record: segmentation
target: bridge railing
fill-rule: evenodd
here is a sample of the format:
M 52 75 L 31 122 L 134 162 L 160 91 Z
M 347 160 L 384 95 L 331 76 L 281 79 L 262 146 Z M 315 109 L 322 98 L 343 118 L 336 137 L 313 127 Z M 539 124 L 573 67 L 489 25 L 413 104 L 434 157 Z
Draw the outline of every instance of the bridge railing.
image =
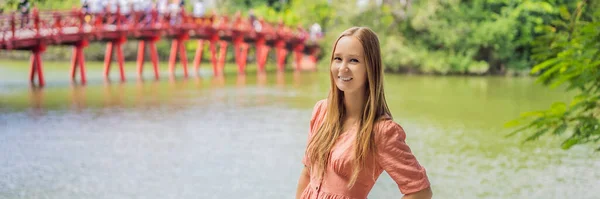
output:
M 217 32 L 220 37 L 232 37 L 243 34 L 246 39 L 254 40 L 261 37 L 267 40 L 287 41 L 293 43 L 306 43 L 309 34 L 302 27 L 291 28 L 281 23 L 275 24 L 260 20 L 261 29 L 257 30 L 249 20 L 238 15 L 233 17 L 216 15 L 212 16 L 196 17 L 189 15 L 183 10 L 175 14 L 159 14 L 155 9 L 148 11 L 134 11 L 123 14 L 118 8 L 116 12 L 92 13 L 85 13 L 80 9 L 75 9 L 68 11 L 39 11 L 34 8 L 32 12 L 27 15 L 13 13 L 8 15 L 0 15 L 0 48 L 11 49 L 12 41 L 28 39 L 50 39 L 56 42 L 61 41 L 61 35 L 78 33 L 95 35 L 97 38 L 102 37 L 102 32 L 109 31 L 119 31 L 124 32 L 128 35 L 136 35 L 145 30 L 151 30 L 168 34 L 174 34 L 178 31 L 187 30 L 194 30 L 203 31 L 208 30 Z

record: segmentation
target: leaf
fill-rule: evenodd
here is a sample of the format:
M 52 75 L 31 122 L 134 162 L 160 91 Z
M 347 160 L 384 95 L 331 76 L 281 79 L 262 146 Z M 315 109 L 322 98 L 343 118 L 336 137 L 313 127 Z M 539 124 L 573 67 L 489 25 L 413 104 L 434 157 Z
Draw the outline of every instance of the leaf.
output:
M 566 131 L 567 127 L 566 123 L 561 124 L 558 128 L 557 128 L 553 131 L 553 135 L 560 135 Z
M 562 143 L 561 148 L 565 150 L 570 149 L 573 145 L 578 144 L 581 139 L 577 138 L 570 138 L 568 139 Z
M 552 5 L 546 2 L 540 2 L 524 1 L 522 5 L 524 10 L 529 11 L 539 12 L 544 13 L 553 13 L 554 11 L 554 9 Z
M 563 6 L 560 6 L 559 10 L 560 16 L 561 16 L 563 20 L 567 21 L 570 20 L 571 16 L 571 15 L 566 5 L 561 5 Z
M 560 62 L 560 63 L 545 71 L 538 77 L 537 82 L 540 82 L 544 84 L 545 85 L 547 85 L 553 81 L 556 77 L 558 75 L 557 72 L 562 66 L 568 64 L 564 62 Z
M 552 112 L 557 115 L 560 115 L 565 113 L 566 111 L 566 107 L 567 107 L 565 103 L 561 102 L 555 102 L 551 107 Z
M 559 86 L 565 82 L 569 80 L 578 75 L 580 74 L 578 73 L 573 73 L 571 74 L 562 76 L 558 78 L 555 82 L 548 86 L 551 88 L 555 88 Z
M 505 135 L 505 137 L 509 137 L 513 136 L 518 133 L 523 131 L 524 130 L 532 127 L 538 123 L 538 122 L 543 120 L 543 118 L 537 118 L 537 119 L 525 126 L 513 131 L 514 132 L 508 133 L 510 134 Z
M 543 116 L 544 112 L 545 111 L 531 111 L 527 112 L 524 112 L 520 114 L 520 116 L 526 118 L 524 117 L 539 116 Z
M 533 74 L 537 73 L 542 70 L 552 65 L 553 65 L 559 61 L 561 60 L 558 58 L 553 58 L 548 60 L 547 60 L 535 66 L 531 69 L 531 74 Z
M 525 142 L 530 141 L 536 140 L 537 139 L 542 135 L 546 133 L 549 129 L 548 128 L 544 128 L 544 129 L 539 130 L 535 133 L 527 138 L 525 141 Z
M 510 121 L 504 124 L 504 127 L 509 128 L 513 127 L 518 126 L 521 124 L 521 120 L 520 119 L 517 119 Z

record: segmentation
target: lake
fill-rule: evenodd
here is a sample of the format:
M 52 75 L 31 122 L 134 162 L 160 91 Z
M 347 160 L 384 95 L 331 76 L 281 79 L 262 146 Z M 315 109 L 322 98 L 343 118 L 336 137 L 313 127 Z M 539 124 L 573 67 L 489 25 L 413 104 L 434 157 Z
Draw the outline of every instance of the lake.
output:
M 317 101 L 327 97 L 329 82 L 328 72 L 270 72 L 261 76 L 252 71 L 243 77 L 230 72 L 223 78 L 210 78 L 208 64 L 203 64 L 202 78 L 181 78 L 181 68 L 177 68 L 180 78 L 167 78 L 166 64 L 162 64 L 161 81 L 152 81 L 150 64 L 146 65 L 146 81 L 137 80 L 134 63 L 127 64 L 128 82 L 118 82 L 115 63 L 111 76 L 115 81 L 108 82 L 103 79 L 101 63 L 88 63 L 88 85 L 72 85 L 68 75 L 68 62 L 45 62 L 46 87 L 42 89 L 29 87 L 27 61 L 0 62 L 0 198 L 279 198 L 293 198 L 302 165 L 301 160 L 305 148 L 311 111 Z M 600 154 L 593 152 L 594 146 L 577 146 L 567 151 L 560 149 L 561 138 L 544 137 L 534 142 L 521 144 L 526 135 L 505 137 L 511 130 L 502 126 L 522 112 L 548 108 L 554 101 L 566 101 L 573 95 L 561 89 L 550 89 L 535 83 L 534 78 L 518 77 L 442 77 L 387 74 L 385 78 L 386 96 L 395 121 L 403 126 L 407 134 L 407 142 L 422 165 L 427 169 L 435 198 L 524 198 L 555 199 L 564 198 L 591 199 L 600 197 Z M 370 194 L 369 198 L 401 198 L 397 185 L 384 172 Z

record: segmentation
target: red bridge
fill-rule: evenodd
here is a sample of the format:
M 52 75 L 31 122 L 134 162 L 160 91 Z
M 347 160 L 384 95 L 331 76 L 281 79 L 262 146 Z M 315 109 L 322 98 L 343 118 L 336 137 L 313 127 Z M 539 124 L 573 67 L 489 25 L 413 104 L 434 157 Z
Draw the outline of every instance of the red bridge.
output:
M 107 13 L 92 15 L 87 15 L 80 10 L 67 11 L 41 12 L 34 9 L 28 18 L 18 14 L 0 15 L 0 50 L 24 50 L 32 52 L 31 61 L 30 77 L 31 83 L 35 84 L 36 76 L 40 87 L 45 85 L 44 80 L 41 56 L 48 46 L 57 45 L 63 45 L 74 46 L 70 76 L 75 82 L 78 69 L 82 85 L 86 83 L 85 63 L 83 53 L 89 42 L 107 42 L 104 69 L 104 75 L 107 79 L 111 68 L 113 52 L 115 48 L 121 81 L 125 81 L 125 77 L 123 65 L 124 60 L 121 45 L 128 40 L 135 40 L 139 41 L 137 64 L 137 71 L 140 79 L 143 73 L 144 53 L 147 44 L 150 51 L 155 78 L 159 80 L 158 57 L 155 43 L 162 38 L 166 38 L 172 41 L 169 63 L 170 74 L 174 75 L 175 68 L 178 54 L 183 68 L 184 77 L 188 77 L 187 56 L 183 43 L 190 39 L 197 40 L 198 44 L 193 63 L 196 76 L 200 66 L 204 45 L 209 44 L 213 72 L 215 76 L 223 75 L 223 71 L 228 44 L 232 42 L 239 73 L 245 73 L 249 45 L 254 43 L 258 68 L 258 72 L 264 72 L 269 49 L 274 46 L 276 55 L 277 69 L 283 72 L 285 64 L 285 59 L 289 51 L 294 51 L 297 71 L 299 69 L 302 56 L 308 55 L 314 63 L 320 49 L 316 43 L 308 41 L 309 34 L 302 27 L 291 28 L 281 23 L 272 25 L 261 19 L 257 20 L 261 27 L 260 31 L 253 28 L 249 20 L 242 18 L 238 13 L 231 19 L 227 16 L 219 16 L 212 14 L 206 17 L 198 18 L 187 15 L 184 10 L 173 16 L 166 15 L 161 17 L 156 10 L 145 12 L 133 12 L 123 15 L 118 8 L 116 13 Z

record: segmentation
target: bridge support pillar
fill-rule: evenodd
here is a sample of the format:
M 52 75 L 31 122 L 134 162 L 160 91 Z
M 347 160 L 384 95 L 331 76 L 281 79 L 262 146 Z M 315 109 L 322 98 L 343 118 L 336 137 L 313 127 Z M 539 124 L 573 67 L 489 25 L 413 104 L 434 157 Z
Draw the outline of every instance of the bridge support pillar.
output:
M 193 65 L 194 63 L 194 72 L 197 77 L 199 74 L 199 69 L 202 58 L 204 46 L 204 40 L 198 39 L 197 42 L 197 47 L 196 52 L 194 58 Z
M 296 45 L 294 49 L 296 66 L 295 69 L 296 71 L 300 71 L 302 62 L 304 46 L 304 44 L 300 43 Z
M 70 73 L 72 81 L 76 81 L 76 76 L 77 68 L 79 68 L 81 85 L 82 84 L 86 84 L 85 60 L 83 53 L 83 49 L 88 46 L 88 41 L 86 40 L 82 40 L 84 41 L 77 42 L 77 43 L 74 48 L 73 53 L 71 65 L 71 69 Z
M 186 78 L 188 77 L 187 62 L 187 58 L 186 51 L 184 43 L 188 38 L 188 36 L 184 34 L 184 35 L 180 36 L 172 41 L 171 52 L 170 51 L 169 64 L 169 69 L 171 76 L 174 76 L 177 52 L 178 50 L 180 55 L 180 60 L 182 64 L 184 72 L 184 77 Z
M 256 58 L 258 67 L 258 71 L 256 72 L 265 72 L 265 66 L 268 56 L 269 47 L 266 45 L 266 41 L 264 37 L 265 36 L 259 36 L 257 39 L 255 46 L 256 50 L 256 52 L 255 53 L 257 57 Z
M 218 58 L 218 65 L 219 75 L 222 75 L 224 72 L 225 63 L 226 59 L 227 49 L 228 43 L 225 41 L 220 41 L 220 46 Z
M 116 47 L 117 53 L 117 61 L 119 65 L 119 69 L 121 80 L 123 83 L 126 79 L 125 80 L 124 67 L 124 60 L 122 52 L 122 45 L 125 41 L 125 37 L 115 41 L 111 41 L 107 43 L 106 54 L 105 52 L 104 69 L 104 75 L 107 80 L 109 77 L 111 64 L 112 60 L 113 51 Z
M 239 43 L 234 47 L 235 51 L 236 64 L 238 65 L 238 74 L 245 74 L 245 70 L 247 62 L 248 43 Z
M 285 67 L 285 60 L 288 52 L 287 51 L 284 40 L 278 40 L 276 44 L 276 52 L 277 68 L 279 72 L 280 72 L 284 71 Z
M 245 67 L 246 67 L 248 44 L 244 42 L 244 36 L 240 33 L 235 33 L 237 34 L 241 34 L 235 36 L 233 41 L 234 45 L 234 50 L 236 63 L 238 66 L 238 74 L 245 74 Z
M 148 42 L 149 49 L 151 54 L 151 59 L 153 66 L 155 79 L 159 81 L 158 60 L 158 56 L 156 47 L 156 43 L 155 45 L 157 39 L 152 39 L 154 40 L 140 40 L 138 46 L 137 65 L 138 75 L 139 79 L 143 79 L 143 69 L 145 53 L 146 42 Z
M 211 40 L 210 42 L 210 46 L 211 60 L 213 68 L 213 75 L 215 76 L 220 76 L 218 68 L 217 52 L 216 53 L 217 49 L 216 48 L 218 40 Z
M 40 44 L 42 45 L 39 45 L 33 49 L 32 50 L 31 62 L 30 77 L 30 81 L 32 85 L 35 85 L 35 78 L 37 75 L 38 82 L 38 86 L 42 87 L 45 86 L 42 63 L 41 55 L 45 50 L 46 46 L 44 44 Z

